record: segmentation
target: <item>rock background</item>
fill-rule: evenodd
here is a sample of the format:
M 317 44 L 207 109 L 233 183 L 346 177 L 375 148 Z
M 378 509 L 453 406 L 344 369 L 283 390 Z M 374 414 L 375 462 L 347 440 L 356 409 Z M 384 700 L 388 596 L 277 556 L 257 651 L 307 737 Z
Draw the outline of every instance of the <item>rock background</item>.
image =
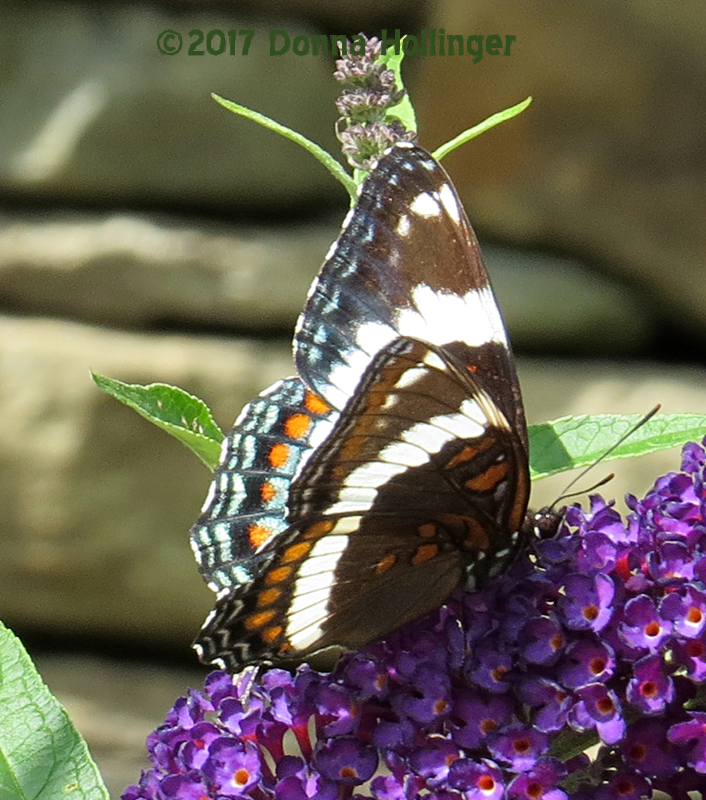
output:
M 447 33 L 516 34 L 511 57 L 409 57 L 407 83 L 419 114 L 422 143 L 431 149 L 462 129 L 532 93 L 536 101 L 525 114 L 455 152 L 446 162 L 482 239 L 516 352 L 530 421 L 540 421 L 569 413 L 644 412 L 660 401 L 667 412 L 706 410 L 704 227 L 706 212 L 703 137 L 706 10 L 694 0 L 670 8 L 649 0 L 533 6 L 513 1 L 431 0 L 425 3 L 355 1 L 324 6 L 312 1 L 191 2 L 168 4 L 4 3 L 0 16 L 0 336 L 0 617 L 28 640 L 44 674 L 84 730 L 116 797 L 144 762 L 142 741 L 187 683 L 201 680 L 188 646 L 213 599 L 194 568 L 186 536 L 205 495 L 210 475 L 189 451 L 92 386 L 89 369 L 130 382 L 166 381 L 205 398 L 224 428 L 260 389 L 292 370 L 289 346 L 293 321 L 347 206 L 343 191 L 317 162 L 284 140 L 228 113 L 208 98 L 211 90 L 273 116 L 335 152 L 332 59 L 267 54 L 267 31 L 347 33 L 444 27 Z M 249 56 L 160 56 L 155 43 L 160 30 L 192 30 L 255 28 Z M 678 464 L 674 451 L 617 465 L 618 477 L 605 493 L 643 492 L 651 477 Z M 551 501 L 567 480 L 563 477 L 538 485 L 535 502 Z

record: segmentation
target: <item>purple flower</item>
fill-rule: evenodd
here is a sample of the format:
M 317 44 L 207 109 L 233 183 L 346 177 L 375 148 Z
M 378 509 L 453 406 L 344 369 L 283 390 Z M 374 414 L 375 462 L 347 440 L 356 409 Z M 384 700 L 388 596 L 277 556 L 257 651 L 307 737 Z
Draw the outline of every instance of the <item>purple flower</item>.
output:
M 491 695 L 481 692 L 464 689 L 458 691 L 454 697 L 451 713 L 450 737 L 455 743 L 465 748 L 474 749 L 479 747 L 485 739 L 499 727 L 507 725 L 512 719 L 512 701 L 504 695 Z
M 318 800 L 336 800 L 338 793 L 338 786 L 313 770 L 299 758 L 291 756 L 283 756 L 278 762 L 276 768 L 277 783 L 275 790 L 275 797 L 284 800 L 307 800 L 312 797 Z
M 698 638 L 703 632 L 706 625 L 706 593 L 695 586 L 686 584 L 683 590 L 683 594 L 676 592 L 667 595 L 661 605 L 661 613 L 664 618 L 671 621 L 674 630 L 678 635 L 688 639 Z
M 378 763 L 378 755 L 375 748 L 364 744 L 355 738 L 351 737 L 339 737 L 319 742 L 313 756 L 313 763 L 316 769 L 325 777 L 337 783 L 347 785 L 358 785 L 370 779 L 376 770 Z
M 222 737 L 213 743 L 209 752 L 209 758 L 202 769 L 210 784 L 215 788 L 216 794 L 223 795 L 227 797 L 239 797 L 245 795 L 248 790 L 259 782 L 261 775 L 261 760 L 257 746 L 251 742 Z
M 634 676 L 630 681 L 627 688 L 627 699 L 645 713 L 650 714 L 661 713 L 674 698 L 675 691 L 673 681 L 666 673 L 666 668 L 661 655 L 648 655 L 636 663 L 633 668 Z
M 607 643 L 589 639 L 575 639 L 567 649 L 564 660 L 559 667 L 558 674 L 563 685 L 571 689 L 577 689 L 590 683 L 603 682 L 609 679 L 614 673 L 615 657 L 613 650 Z
M 561 624 L 555 617 L 546 616 L 532 619 L 526 623 L 522 631 L 523 651 L 525 660 L 538 665 L 549 665 L 554 663 L 558 660 L 565 645 L 565 639 Z
M 630 599 L 623 610 L 623 619 L 618 629 L 621 639 L 630 647 L 636 650 L 646 650 L 653 651 L 657 649 L 665 638 L 671 633 L 672 625 L 669 621 L 662 619 L 652 598 L 646 595 L 642 594 Z
M 626 765 L 639 773 L 649 777 L 665 778 L 675 773 L 681 765 L 676 748 L 668 741 L 665 721 L 661 719 L 646 719 L 639 721 L 629 728 L 625 739 L 620 743 L 619 751 Z
M 596 791 L 595 796 L 595 800 L 642 800 L 646 797 L 651 795 L 651 790 L 650 785 L 645 777 L 636 773 L 629 771 L 622 767 L 616 774 L 609 778 L 607 783 Z
M 686 763 L 699 773 L 706 773 L 706 712 L 687 712 L 691 720 L 676 724 L 671 727 L 668 732 L 668 738 L 671 743 L 687 749 Z
M 170 777 L 183 777 L 179 775 L 175 776 L 165 776 L 156 769 L 151 769 L 142 773 L 138 784 L 127 787 L 122 796 L 122 800 L 161 800 L 163 782 Z M 186 792 L 183 796 L 186 800 L 191 800 Z
M 488 636 L 485 641 L 478 647 L 469 667 L 468 671 L 472 682 L 478 686 L 492 693 L 504 693 L 511 688 L 508 674 L 512 666 L 512 659 L 509 653 L 505 652 L 500 644 Z
M 450 685 L 449 676 L 442 671 L 431 665 L 423 664 L 416 668 L 409 679 L 408 691 L 400 693 L 393 698 L 393 707 L 401 717 L 406 717 L 414 721 L 430 723 L 446 715 L 450 708 Z
M 519 683 L 517 690 L 517 697 L 534 710 L 533 719 L 533 724 L 536 729 L 542 732 L 557 731 L 565 725 L 568 713 L 574 702 L 573 696 L 559 684 L 547 678 L 536 676 L 528 676 Z
M 585 686 L 577 690 L 577 696 L 581 699 L 572 708 L 569 717 L 572 726 L 579 730 L 584 730 L 595 727 L 602 741 L 607 744 L 614 744 L 620 741 L 625 733 L 625 722 L 622 716 L 620 703 L 615 692 L 607 688 L 604 684 L 597 683 Z
M 615 542 L 605 531 L 589 530 L 583 539 L 581 549 L 577 552 L 576 559 L 577 565 L 582 573 L 590 575 L 600 572 L 609 572 L 615 564 L 618 549 Z M 619 515 L 612 509 L 605 509 L 610 513 L 611 519 L 615 518 L 615 524 L 621 528 L 621 521 Z M 599 517 L 595 516 L 593 520 L 593 525 L 597 523 Z
M 631 514 L 623 521 L 611 504 L 592 496 L 589 512 L 572 505 L 553 539 L 543 539 L 480 591 L 459 590 L 439 609 L 354 653 L 345 654 L 331 673 L 318 672 L 305 665 L 295 671 L 247 669 L 236 677 L 220 671 L 207 676 L 203 692 L 192 691 L 176 702 L 164 723 L 147 738 L 151 767 L 123 795 L 124 800 L 357 800 L 368 795 L 377 800 L 638 800 L 664 789 L 676 800 L 686 800 L 690 791 L 703 787 L 706 773 L 706 719 L 702 685 L 706 680 L 706 454 L 701 446 L 691 445 L 684 449 L 683 471 L 659 478 L 643 499 L 627 498 Z M 583 749 L 601 743 L 600 755 L 592 763 L 575 748 L 577 735 Z
M 198 772 L 194 771 L 179 775 L 172 775 L 164 779 L 161 783 L 160 789 L 165 798 L 179 798 L 182 800 L 200 800 L 207 795 L 208 789 L 203 781 L 203 777 Z
M 370 169 L 385 149 L 395 142 L 403 140 L 410 141 L 416 138 L 416 133 L 407 131 L 398 119 L 387 112 L 404 98 L 405 90 L 396 90 L 394 72 L 386 67 L 380 59 L 381 41 L 375 37 L 366 40 L 364 52 L 356 54 L 348 42 L 347 53 L 337 60 L 334 76 L 342 85 L 342 92 L 335 104 L 340 115 L 336 128 L 343 152 L 351 166 L 362 169 Z
M 445 737 L 441 736 L 431 737 L 424 743 L 414 748 L 409 759 L 409 765 L 416 774 L 424 778 L 428 786 L 441 785 L 447 778 L 450 766 L 460 757 L 461 753 L 460 749 Z
M 500 800 L 503 796 L 505 787 L 503 781 L 503 775 L 499 767 L 487 758 L 478 762 L 467 759 L 457 759 L 451 766 L 449 773 L 449 787 L 461 791 L 467 800 Z
M 510 726 L 502 733 L 489 738 L 488 747 L 495 760 L 506 763 L 512 772 L 523 772 L 533 767 L 541 755 L 545 754 L 548 750 L 549 740 L 548 736 L 540 731 L 520 724 Z
M 589 629 L 595 632 L 602 630 L 609 621 L 613 612 L 613 602 L 615 594 L 614 584 L 611 577 L 599 572 L 595 577 L 578 574 L 567 576 L 563 586 L 563 594 L 559 600 L 559 609 L 563 616 L 565 625 L 571 630 L 584 630 Z
M 566 767 L 555 759 L 545 758 L 534 764 L 532 768 L 515 778 L 509 786 L 507 792 L 507 800 L 567 800 L 568 795 L 558 787 L 559 782 L 566 774 Z
M 693 580 L 695 563 L 687 545 L 683 542 L 677 541 L 666 541 L 659 551 L 649 551 L 646 556 L 646 563 L 650 577 L 658 583 L 667 584 L 680 579 Z
M 706 640 L 702 638 L 683 641 L 676 640 L 673 644 L 675 658 L 678 664 L 686 668 L 687 673 L 692 679 L 698 683 L 706 680 Z
M 405 788 L 395 775 L 393 775 L 377 776 L 371 783 L 371 788 L 374 797 L 378 798 L 378 800 L 407 800 L 408 795 Z

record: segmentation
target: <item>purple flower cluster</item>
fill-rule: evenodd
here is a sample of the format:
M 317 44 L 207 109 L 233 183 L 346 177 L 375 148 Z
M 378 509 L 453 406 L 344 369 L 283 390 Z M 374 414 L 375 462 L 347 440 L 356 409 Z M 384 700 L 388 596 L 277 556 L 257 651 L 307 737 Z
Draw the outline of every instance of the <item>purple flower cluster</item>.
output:
M 165 721 L 147 740 L 152 766 L 122 800 L 202 800 L 233 797 L 291 800 L 373 797 L 382 800 L 640 800 L 658 788 L 677 800 L 706 785 L 706 708 L 700 688 L 706 673 L 706 454 L 703 448 L 691 443 L 684 448 L 682 471 L 661 477 L 643 500 L 628 497 L 631 512 L 624 522 L 611 505 L 594 495 L 589 512 L 571 506 L 556 536 L 540 542 L 491 585 L 478 592 L 457 592 L 445 606 L 356 653 L 345 654 L 331 674 L 300 667 L 294 675 L 280 669 L 231 675 L 211 672 L 203 689 L 178 700 Z
M 399 120 L 390 117 L 389 110 L 403 99 L 406 90 L 396 90 L 394 72 L 386 68 L 381 59 L 381 41 L 375 37 L 367 38 L 361 34 L 365 40 L 365 53 L 358 55 L 352 54 L 349 42 L 349 53 L 337 60 L 334 76 L 342 85 L 342 91 L 335 103 L 340 116 L 336 128 L 343 152 L 351 166 L 364 170 L 369 170 L 385 150 L 397 141 L 414 141 L 417 133 L 407 131 Z

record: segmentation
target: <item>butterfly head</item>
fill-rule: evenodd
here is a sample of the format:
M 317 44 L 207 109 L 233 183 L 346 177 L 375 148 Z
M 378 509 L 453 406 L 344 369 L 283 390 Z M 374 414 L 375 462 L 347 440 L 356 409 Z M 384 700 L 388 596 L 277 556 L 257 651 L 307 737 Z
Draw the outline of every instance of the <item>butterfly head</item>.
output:
M 552 538 L 557 534 L 566 514 L 566 507 L 564 506 L 557 510 L 552 507 L 542 507 L 536 511 L 530 510 L 527 511 L 521 529 L 521 538 L 525 541 L 540 541 Z

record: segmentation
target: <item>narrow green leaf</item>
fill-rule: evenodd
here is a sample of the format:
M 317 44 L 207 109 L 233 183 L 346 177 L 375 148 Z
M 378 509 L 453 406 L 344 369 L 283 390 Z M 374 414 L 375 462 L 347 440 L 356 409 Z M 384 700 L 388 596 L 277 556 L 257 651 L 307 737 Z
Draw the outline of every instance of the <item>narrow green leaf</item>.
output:
M 495 113 L 480 123 L 466 130 L 438 148 L 433 152 L 433 156 L 438 160 L 442 159 L 456 148 L 496 126 L 518 115 L 528 108 L 532 101 L 532 97 L 528 97 L 523 101 L 511 107 L 500 112 Z
M 0 623 L 0 799 L 5 800 L 62 800 L 108 800 L 108 793 L 84 741 L 72 725 L 65 711 L 41 680 L 29 656 L 17 637 Z
M 161 383 L 145 385 L 124 383 L 118 380 L 92 373 L 93 379 L 99 388 L 136 411 L 141 415 L 178 439 L 195 453 L 209 469 L 214 470 L 217 464 L 220 452 L 220 447 L 224 434 L 216 423 L 207 405 L 198 398 L 177 387 Z
M 225 108 L 236 114 L 251 120 L 270 130 L 271 130 L 301 146 L 323 164 L 333 176 L 337 180 L 343 185 L 353 201 L 357 200 L 356 183 L 337 160 L 321 147 L 301 134 L 285 126 L 258 112 L 252 110 L 212 93 L 212 98 Z
M 621 436 L 642 419 L 643 415 L 602 414 L 563 418 L 529 427 L 530 449 L 530 472 L 533 480 L 575 468 L 591 465 L 611 448 Z M 689 441 L 701 441 L 706 433 L 706 415 L 693 413 L 655 415 L 609 454 L 606 460 L 637 456 L 681 445 Z

